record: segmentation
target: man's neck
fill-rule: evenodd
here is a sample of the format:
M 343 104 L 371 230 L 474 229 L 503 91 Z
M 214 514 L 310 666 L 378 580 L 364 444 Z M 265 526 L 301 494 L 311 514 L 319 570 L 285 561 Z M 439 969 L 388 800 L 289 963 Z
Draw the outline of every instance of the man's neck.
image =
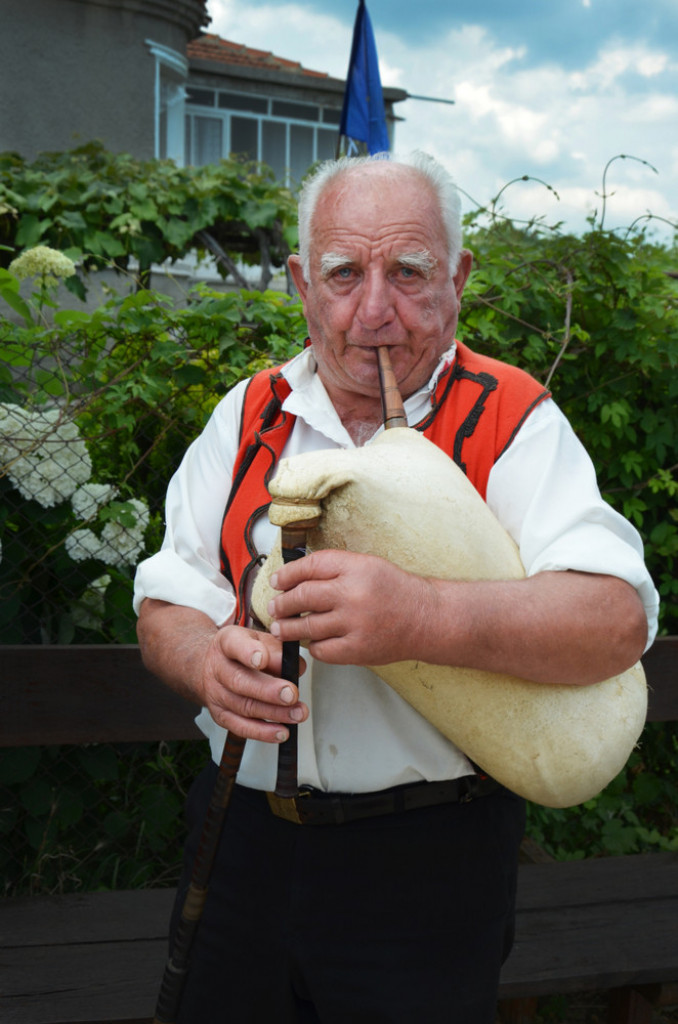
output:
M 381 424 L 381 418 L 378 423 L 359 421 L 354 421 L 350 424 L 343 423 L 345 427 L 357 448 L 367 443 L 374 435 Z
M 330 399 L 342 424 L 356 445 L 361 446 L 367 442 L 374 434 L 383 421 L 383 416 L 381 406 L 381 400 L 353 394 L 349 395 L 335 394 Z

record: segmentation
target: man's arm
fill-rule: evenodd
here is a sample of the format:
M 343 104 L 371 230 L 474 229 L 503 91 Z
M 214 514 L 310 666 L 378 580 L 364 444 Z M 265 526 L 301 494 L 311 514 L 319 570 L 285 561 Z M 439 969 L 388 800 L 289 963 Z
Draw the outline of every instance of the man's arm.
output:
M 216 723 L 242 737 L 274 743 L 284 742 L 288 735 L 286 724 L 304 721 L 308 716 L 308 707 L 299 701 L 298 687 L 279 678 L 281 667 L 281 644 L 270 635 L 232 625 L 217 627 L 207 615 L 194 609 L 146 598 L 140 608 L 137 630 L 144 663 L 149 670 L 184 697 L 206 707 Z
M 614 676 L 634 664 L 642 654 L 647 637 L 647 621 L 641 602 L 632 586 L 617 577 L 576 572 L 544 572 L 520 581 L 453 582 L 416 577 L 379 558 L 345 552 L 321 551 L 281 568 L 271 582 L 283 592 L 271 602 L 272 631 L 280 640 L 310 640 L 309 652 L 319 660 L 342 664 L 376 665 L 405 660 L 414 660 L 500 672 L 540 682 L 587 685 Z

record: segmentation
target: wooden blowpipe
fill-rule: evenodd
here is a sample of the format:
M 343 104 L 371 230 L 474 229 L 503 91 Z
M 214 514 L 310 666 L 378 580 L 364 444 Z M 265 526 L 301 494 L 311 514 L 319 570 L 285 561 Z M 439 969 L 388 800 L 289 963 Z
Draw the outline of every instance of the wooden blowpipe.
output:
M 388 349 L 384 346 L 380 346 L 376 349 L 381 397 L 384 429 L 408 426 L 407 419 L 404 409 L 403 402 L 392 366 Z

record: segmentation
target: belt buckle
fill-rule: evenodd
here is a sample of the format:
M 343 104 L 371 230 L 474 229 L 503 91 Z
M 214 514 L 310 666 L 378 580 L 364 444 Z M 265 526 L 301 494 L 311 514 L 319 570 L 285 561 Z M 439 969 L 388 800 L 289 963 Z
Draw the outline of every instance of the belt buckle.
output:
M 300 791 L 296 797 L 283 797 L 279 796 L 274 792 L 267 792 L 266 795 L 269 807 L 273 814 L 278 817 L 289 822 L 300 825 L 304 823 L 299 811 L 298 801 L 305 796 L 311 795 L 308 791 Z

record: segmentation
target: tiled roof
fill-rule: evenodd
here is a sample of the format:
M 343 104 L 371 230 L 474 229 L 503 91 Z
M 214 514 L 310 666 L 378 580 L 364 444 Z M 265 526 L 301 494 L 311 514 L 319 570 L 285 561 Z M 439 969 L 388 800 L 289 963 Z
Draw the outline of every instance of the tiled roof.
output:
M 283 71 L 318 78 L 329 78 L 327 73 L 306 69 L 299 63 L 279 57 L 270 52 L 250 48 L 240 44 L 225 40 L 214 34 L 205 33 L 188 44 L 187 53 L 189 59 L 197 59 L 264 70 Z

